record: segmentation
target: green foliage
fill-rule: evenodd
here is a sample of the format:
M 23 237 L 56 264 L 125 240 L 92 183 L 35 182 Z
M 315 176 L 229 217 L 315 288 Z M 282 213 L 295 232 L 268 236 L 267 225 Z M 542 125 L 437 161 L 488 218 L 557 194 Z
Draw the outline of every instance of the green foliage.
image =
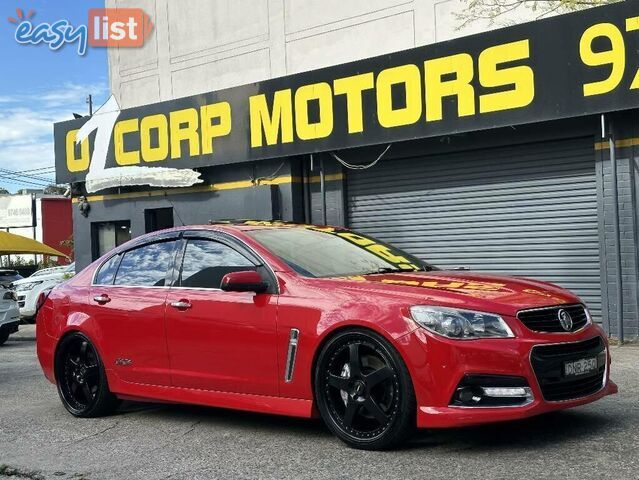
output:
M 50 259 L 45 260 L 47 261 L 40 261 L 36 263 L 33 258 L 27 260 L 23 257 L 14 256 L 10 256 L 10 259 L 8 261 L 7 256 L 2 256 L 0 263 L 0 268 L 15 269 L 25 267 L 35 267 L 35 270 L 39 270 L 45 268 L 56 267 L 60 264 Z
M 555 14 L 565 13 L 610 3 L 615 3 L 620 0 L 465 0 L 466 8 L 460 13 L 455 14 L 458 21 L 458 30 L 479 21 L 484 22 L 491 26 L 497 25 L 502 26 L 520 22 L 538 19 Z M 518 21 L 513 21 L 515 17 Z
M 52 195 L 60 195 L 64 194 L 67 189 L 67 187 L 63 185 L 57 185 L 51 184 L 45 188 L 43 193 L 45 194 Z

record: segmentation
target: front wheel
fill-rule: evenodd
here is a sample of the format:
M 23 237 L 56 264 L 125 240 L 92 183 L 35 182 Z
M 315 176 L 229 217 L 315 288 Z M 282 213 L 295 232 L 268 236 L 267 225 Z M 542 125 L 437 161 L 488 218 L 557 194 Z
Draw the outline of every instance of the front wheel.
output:
M 86 336 L 80 333 L 73 333 L 63 339 L 57 350 L 55 368 L 58 392 L 64 406 L 73 415 L 79 417 L 95 417 L 107 415 L 114 412 L 117 408 L 120 402 L 109 390 L 106 376 L 102 362 L 94 346 Z
M 342 332 L 330 339 L 320 352 L 315 373 L 315 397 L 321 416 L 331 431 L 350 446 L 361 449 L 377 450 L 390 448 L 403 442 L 410 436 L 415 427 L 416 402 L 410 375 L 401 357 L 389 342 L 374 332 L 358 329 Z

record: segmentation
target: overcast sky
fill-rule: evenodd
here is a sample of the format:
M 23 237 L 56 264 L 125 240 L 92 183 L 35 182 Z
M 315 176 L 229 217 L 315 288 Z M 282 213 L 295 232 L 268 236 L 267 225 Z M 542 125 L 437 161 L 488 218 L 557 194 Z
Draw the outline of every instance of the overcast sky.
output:
M 108 98 L 108 63 L 105 49 L 89 47 L 87 53 L 82 57 L 78 55 L 76 44 L 67 45 L 56 51 L 52 51 L 45 45 L 20 45 L 14 40 L 15 25 L 7 21 L 9 17 L 17 17 L 16 8 L 22 8 L 25 13 L 32 9 L 36 12 L 32 20 L 35 25 L 44 22 L 52 23 L 65 18 L 74 26 L 87 23 L 88 9 L 104 7 L 104 1 L 68 0 L 31 0 L 27 3 L 20 0 L 16 2 L 2 2 L 0 9 L 0 59 L 2 66 L 0 77 L 0 186 L 12 192 L 20 188 L 39 188 L 25 182 L 43 183 L 39 180 L 24 178 L 20 180 L 13 174 L 5 171 L 22 171 L 54 166 L 53 137 L 53 122 L 74 118 L 71 113 L 87 114 L 86 95 L 92 93 L 96 107 L 102 104 Z M 54 176 L 51 169 L 29 175 L 36 175 L 53 180 Z

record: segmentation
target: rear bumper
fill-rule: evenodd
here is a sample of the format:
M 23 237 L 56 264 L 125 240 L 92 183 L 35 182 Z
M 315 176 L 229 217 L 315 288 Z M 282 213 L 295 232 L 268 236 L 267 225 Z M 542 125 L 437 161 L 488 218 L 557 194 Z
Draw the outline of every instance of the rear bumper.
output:
M 596 401 L 607 395 L 617 393 L 617 387 L 610 379 L 610 354 L 604 333 L 597 325 L 591 325 L 579 332 L 559 335 L 543 334 L 525 334 L 514 338 L 471 341 L 449 340 L 419 329 L 400 339 L 401 349 L 412 377 L 417 403 L 417 427 L 424 428 L 458 427 L 521 419 L 553 411 L 570 408 Z M 605 353 L 601 352 L 600 377 L 601 387 L 597 390 L 589 390 L 583 395 L 571 391 L 561 400 L 549 401 L 550 395 L 546 373 L 533 367 L 533 349 L 538 346 L 585 344 L 600 337 Z M 461 381 L 468 375 L 510 376 L 525 379 L 533 397 L 531 401 L 517 406 L 463 406 L 453 403 L 454 396 Z M 560 378 L 564 373 L 557 373 L 558 364 L 563 365 L 564 357 L 552 361 L 548 368 L 554 368 L 552 375 Z M 575 359 L 586 355 L 576 352 Z M 567 378 L 563 381 L 569 383 L 571 379 Z M 559 384 L 563 390 L 566 384 Z

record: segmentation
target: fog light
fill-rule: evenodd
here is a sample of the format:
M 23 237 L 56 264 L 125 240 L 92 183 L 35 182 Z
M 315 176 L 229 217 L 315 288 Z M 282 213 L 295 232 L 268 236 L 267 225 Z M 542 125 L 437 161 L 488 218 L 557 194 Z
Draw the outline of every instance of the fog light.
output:
M 533 395 L 529 387 L 515 387 L 511 388 L 499 387 L 482 387 L 484 395 L 491 397 L 511 398 L 522 397 L 526 398 Z
M 476 407 L 519 407 L 527 405 L 533 402 L 534 398 L 532 391 L 525 378 L 508 376 L 472 374 L 474 375 L 466 375 L 458 385 L 451 400 L 451 406 Z
M 460 401 L 464 404 L 469 405 L 476 405 L 480 403 L 482 399 L 482 392 L 481 388 L 466 387 L 462 387 L 457 390 L 457 396 Z

